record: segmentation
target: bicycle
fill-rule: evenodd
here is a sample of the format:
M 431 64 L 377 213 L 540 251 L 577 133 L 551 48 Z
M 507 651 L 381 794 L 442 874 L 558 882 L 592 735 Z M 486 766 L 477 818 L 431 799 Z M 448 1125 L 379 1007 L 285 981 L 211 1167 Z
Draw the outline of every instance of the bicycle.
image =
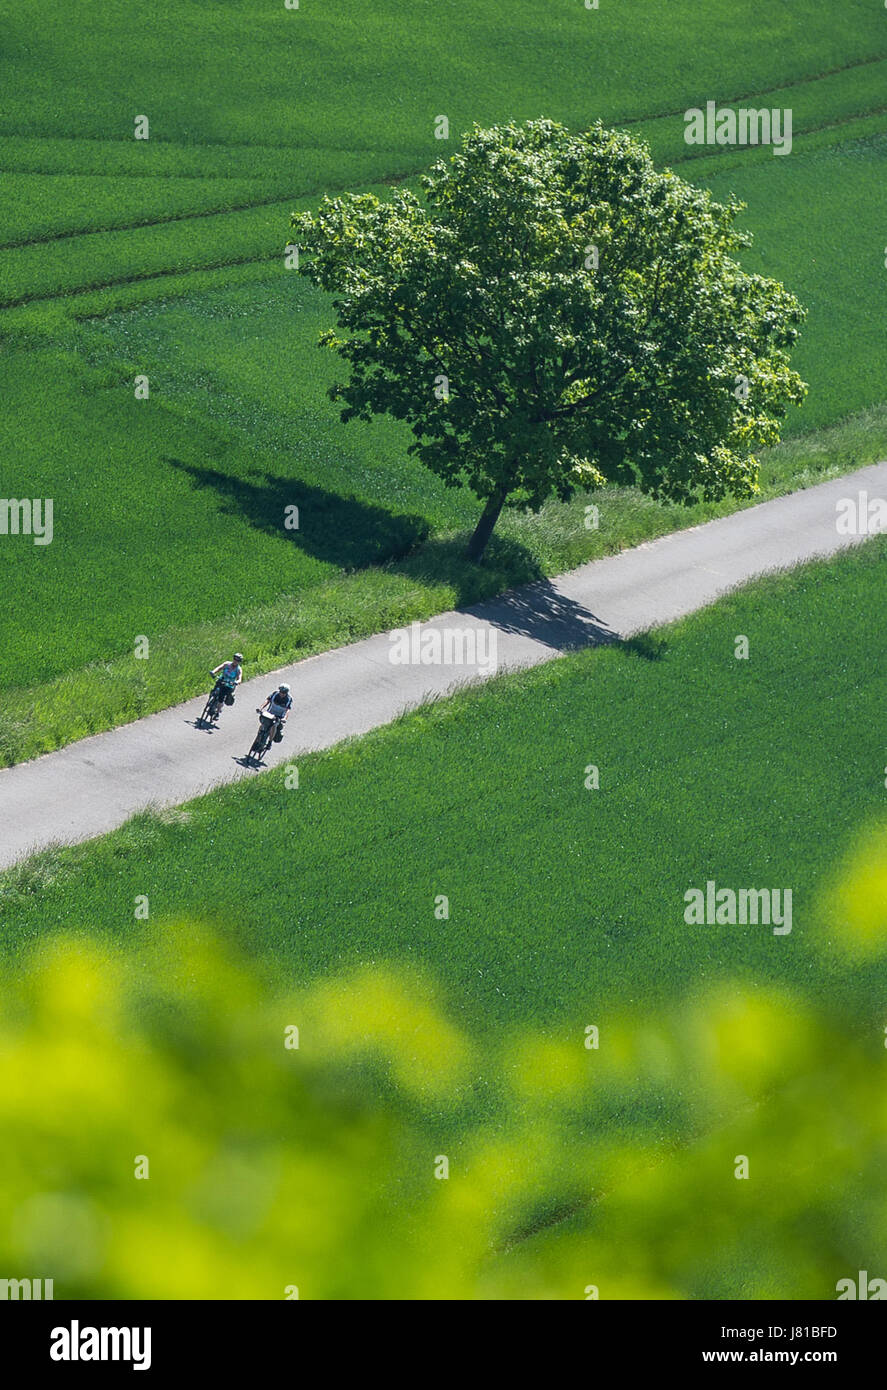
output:
M 268 717 L 272 720 L 266 726 L 265 719 L 260 719 L 259 729 L 254 739 L 251 747 L 247 755 L 247 761 L 255 761 L 261 764 L 265 755 L 269 750 L 276 737 L 278 730 L 282 730 L 283 721 L 279 718 Z M 255 713 L 262 714 L 261 708 L 257 708 Z
M 217 723 L 223 706 L 226 702 L 227 688 L 217 683 L 209 694 L 203 711 L 198 721 L 201 725 L 207 723 L 212 724 Z

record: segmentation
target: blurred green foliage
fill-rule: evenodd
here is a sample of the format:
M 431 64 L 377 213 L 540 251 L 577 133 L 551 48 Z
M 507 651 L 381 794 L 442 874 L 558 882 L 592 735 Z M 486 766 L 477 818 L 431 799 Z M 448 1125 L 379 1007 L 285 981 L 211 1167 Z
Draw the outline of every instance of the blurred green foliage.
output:
M 294 1284 L 303 1299 L 831 1298 L 838 1278 L 879 1269 L 887 1243 L 885 1042 L 878 1021 L 817 1011 L 785 988 L 724 981 L 701 996 L 606 1018 L 597 1047 L 587 1047 L 583 1022 L 556 1033 L 508 1029 L 479 1045 L 442 1011 L 434 985 L 411 972 L 375 964 L 286 994 L 270 990 L 259 968 L 191 922 L 153 929 L 130 949 L 104 948 L 80 934 L 62 934 L 3 967 L 0 1042 L 0 1276 L 55 1279 L 55 1297 L 283 1299 Z M 871 896 L 883 865 L 883 829 L 835 876 L 830 902 L 855 904 L 865 919 L 867 956 L 887 947 L 887 900 Z M 471 1099 L 478 1086 L 489 1091 L 488 1119 L 479 1120 Z M 740 1155 L 748 1158 L 748 1179 L 733 1175 Z M 836 948 L 825 927 L 818 947 Z M 295 1024 L 299 1046 L 285 1046 Z M 445 1155 L 450 1176 L 436 1178 Z M 134 1176 L 144 1158 L 150 1175 Z

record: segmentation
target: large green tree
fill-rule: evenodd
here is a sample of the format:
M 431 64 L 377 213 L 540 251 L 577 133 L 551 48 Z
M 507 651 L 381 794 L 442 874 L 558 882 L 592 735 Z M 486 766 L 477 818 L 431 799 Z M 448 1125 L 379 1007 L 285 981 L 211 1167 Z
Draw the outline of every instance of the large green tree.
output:
M 388 413 L 409 423 L 415 438 L 409 450 L 450 485 L 468 485 L 485 504 L 468 552 L 479 559 L 506 502 L 537 508 L 552 494 L 566 501 L 576 490 L 609 483 L 636 484 L 652 496 L 684 502 L 757 492 L 755 447 L 774 443 L 787 406 L 802 401 L 806 388 L 788 362 L 804 313 L 794 296 L 775 280 L 744 272 L 734 255 L 751 240 L 733 226 L 742 203 L 719 204 L 669 171 L 656 171 L 645 143 L 599 124 L 576 136 L 550 120 L 468 131 L 453 158 L 436 163 L 422 180 L 422 196 L 400 189 L 386 202 L 369 193 L 325 199 L 317 212 L 293 216 L 303 269 L 318 286 L 334 292 L 338 326 L 321 337 L 351 366 L 349 379 L 330 388 L 345 420 Z

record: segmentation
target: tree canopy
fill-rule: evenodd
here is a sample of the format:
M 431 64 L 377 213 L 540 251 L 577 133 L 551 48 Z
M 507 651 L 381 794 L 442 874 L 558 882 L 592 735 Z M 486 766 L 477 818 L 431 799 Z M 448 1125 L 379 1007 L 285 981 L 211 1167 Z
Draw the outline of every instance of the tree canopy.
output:
M 318 286 L 335 293 L 336 326 L 320 338 L 350 365 L 349 379 L 330 388 L 345 420 L 386 413 L 409 422 L 414 438 L 409 450 L 449 485 L 468 485 L 485 505 L 468 552 L 479 559 L 505 502 L 537 509 L 552 494 L 566 501 L 578 490 L 610 483 L 633 484 L 654 497 L 681 502 L 756 494 L 758 466 L 753 449 L 776 442 L 788 405 L 802 401 L 807 389 L 789 362 L 805 313 L 792 294 L 775 280 L 744 271 L 735 256 L 751 239 L 733 225 L 744 205 L 732 197 L 725 206 L 668 170 L 658 172 L 643 141 L 599 124 L 578 135 L 547 119 L 468 131 L 457 154 L 432 166 L 418 193 L 399 188 L 386 201 L 370 193 L 325 198 L 316 213 L 293 215 L 301 268 Z

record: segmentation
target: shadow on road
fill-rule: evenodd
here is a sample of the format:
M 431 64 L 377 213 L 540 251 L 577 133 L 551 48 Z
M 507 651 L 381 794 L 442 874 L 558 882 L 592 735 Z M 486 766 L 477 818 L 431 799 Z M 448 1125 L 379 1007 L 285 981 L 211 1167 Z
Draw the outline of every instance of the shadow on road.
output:
M 527 637 L 558 651 L 568 651 L 591 645 L 611 644 L 620 641 L 618 634 L 583 606 L 559 593 L 550 581 L 544 580 L 509 592 L 476 606 L 461 611 L 486 619 L 504 632 Z
M 667 649 L 666 640 L 654 634 L 644 633 L 625 639 L 581 604 L 561 594 L 549 580 L 542 580 L 511 591 L 481 604 L 458 610 L 487 620 L 504 632 L 527 637 L 560 652 L 574 651 L 588 646 L 617 644 L 633 654 L 647 660 L 660 660 Z

